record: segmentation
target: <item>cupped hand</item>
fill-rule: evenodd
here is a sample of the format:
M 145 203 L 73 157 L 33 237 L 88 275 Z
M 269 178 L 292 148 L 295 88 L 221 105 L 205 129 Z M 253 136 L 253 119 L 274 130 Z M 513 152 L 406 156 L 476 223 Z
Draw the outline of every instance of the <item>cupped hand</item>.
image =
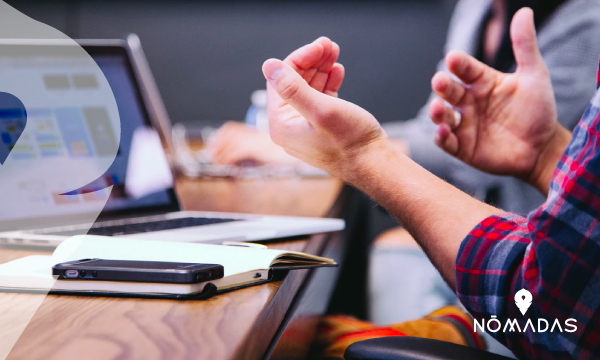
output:
M 326 37 L 320 37 L 312 43 L 306 45 L 296 50 L 286 57 L 283 62 L 289 66 L 294 70 L 315 90 L 337 98 L 339 88 L 341 87 L 345 74 L 345 70 L 343 66 L 337 62 L 340 52 L 340 46 Z
M 450 52 L 446 57 L 447 67 L 460 81 L 440 72 L 432 78 L 432 88 L 439 97 L 430 104 L 429 110 L 432 120 L 438 125 L 435 141 L 442 149 L 473 166 L 489 173 L 517 176 L 533 183 L 545 153 L 556 137 L 563 130 L 557 120 L 556 105 L 548 70 L 543 61 L 537 45 L 532 9 L 524 8 L 516 13 L 511 24 L 511 37 L 518 70 L 512 74 L 501 73 L 485 65 L 463 52 Z M 460 115 L 460 120 L 455 118 L 455 109 Z
M 356 157 L 361 155 L 370 145 L 388 138 L 374 117 L 365 110 L 353 104 L 337 98 L 337 94 L 344 76 L 344 67 L 336 62 L 339 54 L 339 47 L 326 37 L 320 39 L 295 51 L 283 61 L 272 59 L 266 61 L 263 66 L 263 72 L 267 80 L 268 100 L 268 111 L 271 137 L 275 143 L 283 147 L 287 153 L 342 178 L 349 176 L 348 169 L 352 167 Z

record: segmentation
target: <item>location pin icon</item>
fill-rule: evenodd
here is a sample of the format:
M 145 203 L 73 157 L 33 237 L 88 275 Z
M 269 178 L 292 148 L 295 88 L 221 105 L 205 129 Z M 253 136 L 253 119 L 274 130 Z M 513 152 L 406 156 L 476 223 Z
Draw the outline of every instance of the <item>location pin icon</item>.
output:
M 532 303 L 532 295 L 529 291 L 525 289 L 520 289 L 515 295 L 515 303 L 519 309 L 522 314 L 525 315 L 525 314 L 531 305 Z
M 15 96 L 9 93 L 4 92 L 0 92 L 0 164 L 3 165 L 11 152 L 15 147 L 25 128 L 27 121 L 27 112 L 22 102 Z

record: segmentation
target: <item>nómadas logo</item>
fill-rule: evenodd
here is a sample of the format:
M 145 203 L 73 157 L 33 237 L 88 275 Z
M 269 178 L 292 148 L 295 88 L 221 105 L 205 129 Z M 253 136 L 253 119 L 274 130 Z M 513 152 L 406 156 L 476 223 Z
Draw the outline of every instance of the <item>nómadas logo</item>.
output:
M 494 314 L 489 321 L 482 319 L 480 323 L 477 319 L 474 319 L 474 328 L 476 333 L 478 331 L 495 333 L 499 331 L 506 332 L 526 332 L 529 328 L 533 332 L 537 332 L 542 333 L 548 331 L 553 332 L 557 331 L 561 332 L 565 331 L 571 333 L 577 331 L 577 320 L 573 318 L 566 319 L 563 325 L 558 319 L 554 319 L 551 328 L 549 320 L 542 318 L 538 318 L 535 325 L 531 318 L 528 318 L 522 330 L 518 319 L 507 319 L 504 325 Z M 515 304 L 524 316 L 532 304 L 533 298 L 532 293 L 525 289 L 521 289 L 516 293 L 514 298 Z
M 533 299 L 532 295 L 529 291 L 525 289 L 521 289 L 515 294 L 515 298 L 514 298 L 516 306 L 517 306 L 523 315 L 525 315 L 525 314 L 531 305 Z

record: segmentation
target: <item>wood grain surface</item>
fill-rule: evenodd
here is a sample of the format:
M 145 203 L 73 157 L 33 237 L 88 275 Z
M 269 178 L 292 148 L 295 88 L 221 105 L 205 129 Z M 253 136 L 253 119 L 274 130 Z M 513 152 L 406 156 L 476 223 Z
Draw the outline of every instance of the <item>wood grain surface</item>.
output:
M 11 333 L 17 321 L 10 318 L 40 305 L 10 353 L 8 359 L 184 359 L 251 359 L 262 358 L 291 305 L 294 297 L 306 279 L 308 271 L 292 271 L 282 280 L 222 294 L 205 301 L 158 300 L 0 293 L 0 338 Z M 274 179 L 270 180 L 178 180 L 178 194 L 185 209 L 190 210 L 219 211 L 318 217 L 326 215 L 341 191 L 342 184 L 336 179 Z M 269 243 L 269 247 L 318 253 L 330 236 L 322 235 Z M 22 249 L 0 248 L 0 263 L 33 254 L 50 254 L 46 251 Z
M 250 180 L 212 179 L 191 181 L 187 180 L 181 180 L 176 184 L 179 191 L 181 204 L 186 210 L 216 211 L 295 216 L 321 217 L 327 214 L 337 197 L 342 187 L 342 183 L 338 179 L 328 178 L 310 178 L 304 179 L 295 178 L 291 179 Z

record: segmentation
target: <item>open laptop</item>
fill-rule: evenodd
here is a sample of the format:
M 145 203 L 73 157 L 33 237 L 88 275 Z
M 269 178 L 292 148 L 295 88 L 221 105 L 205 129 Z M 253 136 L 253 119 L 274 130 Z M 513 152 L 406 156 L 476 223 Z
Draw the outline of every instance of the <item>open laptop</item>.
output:
M 173 186 L 172 177 L 163 149 L 169 147 L 169 121 L 137 37 L 133 35 L 126 40 L 104 40 L 80 41 L 81 46 L 92 56 L 109 83 L 117 103 L 121 126 L 121 140 L 116 158 L 106 173 L 90 185 L 95 192 L 79 190 L 66 194 L 53 194 L 37 183 L 36 196 L 24 200 L 40 202 L 0 213 L 0 244 L 54 247 L 70 236 L 84 234 L 137 237 L 148 239 L 193 242 L 255 241 L 341 230 L 345 227 L 343 220 L 222 213 L 181 211 Z M 61 44 L 50 42 L 25 42 L 21 44 L 13 41 L 10 45 L 23 47 L 38 71 L 44 73 L 49 52 L 37 50 Z M 87 202 L 106 195 L 106 204 L 96 221 Z M 148 173 L 139 174 L 144 168 L 138 155 L 149 153 L 154 157 Z M 17 63 L 4 61 L 0 52 L 0 73 L 12 71 L 10 66 L 21 66 Z M 58 114 L 50 109 L 45 115 L 50 127 Z M 65 135 L 57 131 L 56 141 L 66 143 L 61 146 L 67 147 Z M 71 70 L 66 67 L 61 70 L 68 77 Z M 79 81 L 82 86 L 93 86 L 93 81 L 87 83 Z M 24 208 L 35 209 L 34 211 L 20 211 Z M 78 91 L 76 84 L 72 85 L 74 91 Z M 66 150 L 61 156 L 70 156 Z M 94 134 L 87 134 L 92 140 Z M 157 134 L 161 133 L 162 143 Z

